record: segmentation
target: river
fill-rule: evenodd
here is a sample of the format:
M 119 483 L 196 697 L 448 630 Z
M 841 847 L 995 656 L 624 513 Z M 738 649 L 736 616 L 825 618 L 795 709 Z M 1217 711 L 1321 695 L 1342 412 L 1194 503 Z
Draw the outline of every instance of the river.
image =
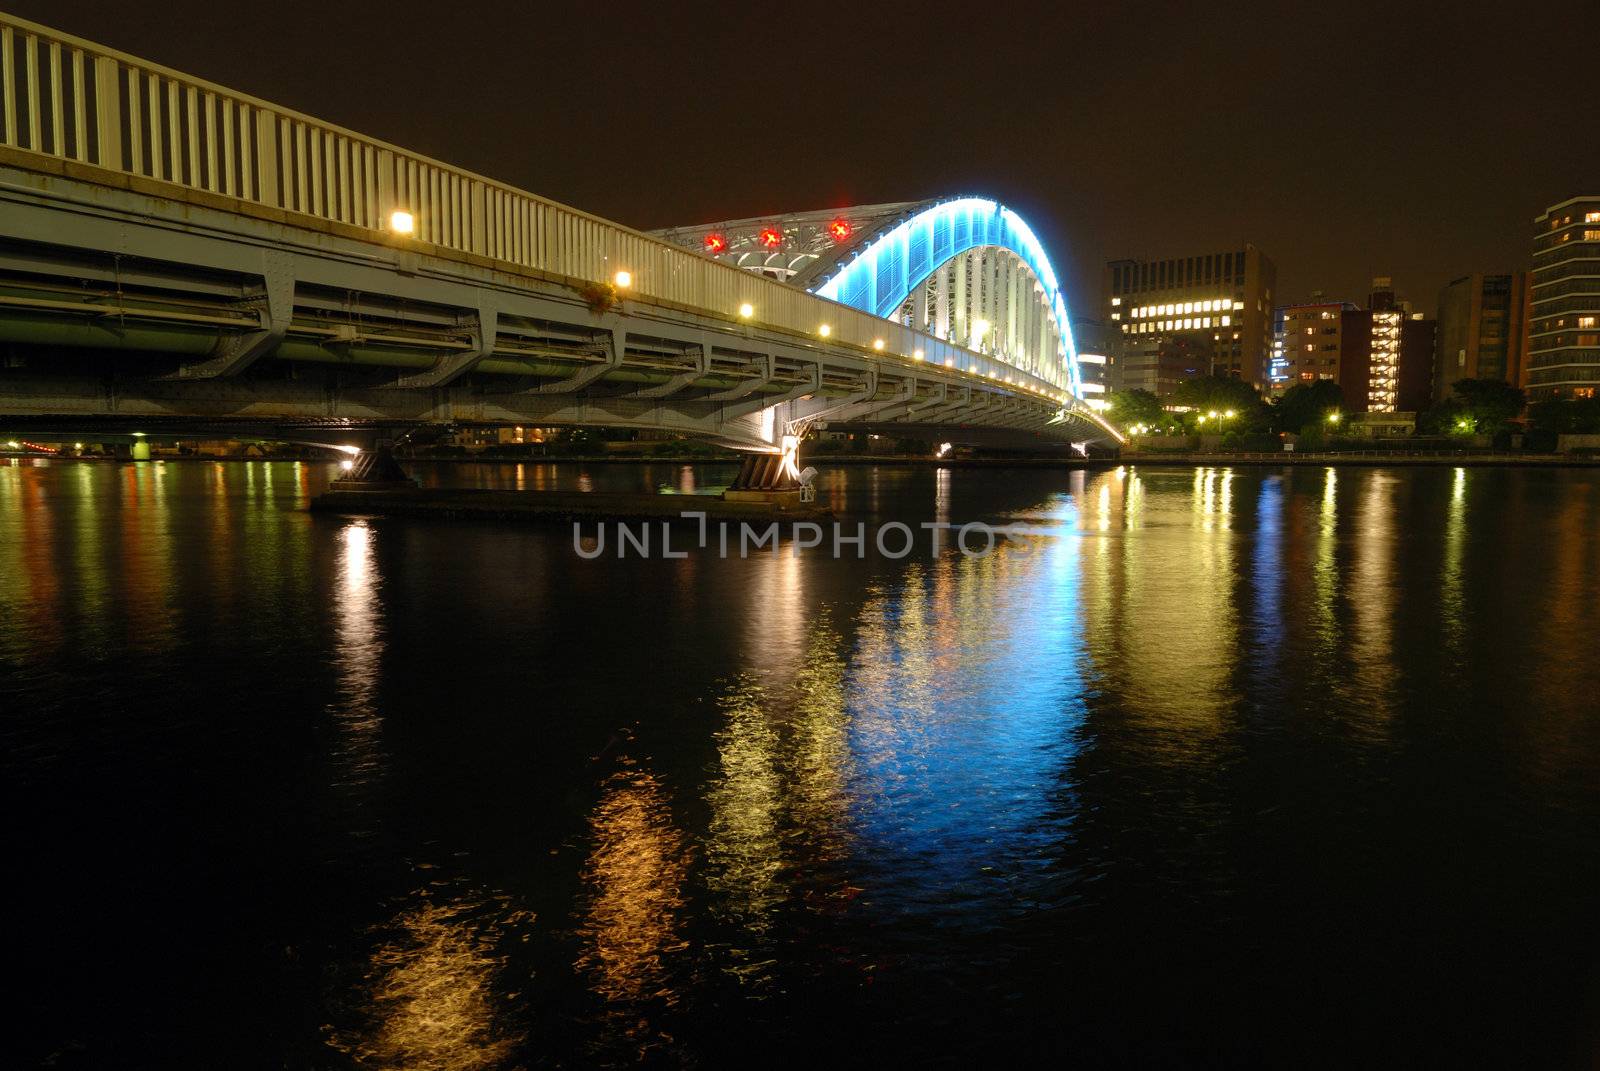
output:
M 39 463 L 0 464 L 0 684 L 12 1066 L 485 1068 L 551 1066 L 975 1063 L 1005 1055 L 1099 1066 L 1587 1065 L 1600 1039 L 1600 478 L 1596 470 L 1138 467 L 1076 471 L 821 466 L 820 500 L 869 533 L 864 555 L 817 550 L 582 559 L 569 526 L 314 516 L 304 508 L 333 470 L 310 463 Z M 706 491 L 732 479 L 726 465 L 416 465 L 424 485 Z M 1047 533 L 970 556 L 952 545 L 888 557 L 870 534 L 892 521 L 1031 525 Z

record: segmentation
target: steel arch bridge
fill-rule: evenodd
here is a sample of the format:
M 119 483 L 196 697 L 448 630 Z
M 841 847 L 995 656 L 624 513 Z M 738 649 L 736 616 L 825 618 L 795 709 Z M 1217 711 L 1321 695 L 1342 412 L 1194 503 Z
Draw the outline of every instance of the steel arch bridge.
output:
M 1065 298 L 1056 273 L 1035 233 L 1018 213 L 989 198 L 963 197 L 785 214 L 673 228 L 655 232 L 664 239 L 840 303 L 991 356 L 1021 371 L 1081 395 L 1081 381 Z
M 0 12 L 0 78 L 8 105 L 0 116 L 0 421 L 38 436 L 235 428 L 301 439 L 313 431 L 345 441 L 441 425 L 586 425 L 671 431 L 771 455 L 822 422 L 908 431 L 975 443 L 1086 446 L 1121 439 L 1081 398 L 1064 302 L 1046 256 L 1019 216 L 980 198 L 872 206 L 727 227 L 737 248 L 706 249 L 709 228 L 674 244 L 481 175 L 81 38 Z

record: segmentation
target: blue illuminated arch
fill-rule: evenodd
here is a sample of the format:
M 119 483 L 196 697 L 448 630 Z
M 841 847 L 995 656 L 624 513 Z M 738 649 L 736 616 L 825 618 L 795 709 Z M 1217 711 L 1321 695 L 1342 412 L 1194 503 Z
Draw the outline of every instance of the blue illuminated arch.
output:
M 1081 396 L 1080 372 L 1065 301 L 1054 269 L 1033 231 L 1019 215 L 994 201 L 980 198 L 961 198 L 933 204 L 868 241 L 823 281 L 810 289 L 818 295 L 881 317 L 892 317 L 916 287 L 924 282 L 952 258 L 977 247 L 995 246 L 1010 250 L 1028 266 L 1045 290 L 1048 304 L 1056 320 L 1061 343 L 1058 355 L 1065 369 L 1070 391 Z

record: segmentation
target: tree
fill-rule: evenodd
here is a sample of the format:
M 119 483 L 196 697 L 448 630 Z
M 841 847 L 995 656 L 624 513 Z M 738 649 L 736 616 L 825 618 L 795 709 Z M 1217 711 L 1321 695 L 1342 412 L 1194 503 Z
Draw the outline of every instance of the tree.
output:
M 1462 423 L 1465 418 L 1465 411 L 1461 402 L 1453 396 L 1438 402 L 1418 415 L 1416 431 L 1421 435 L 1444 435 L 1463 431 Z
M 1192 412 L 1194 426 L 1198 426 L 1198 415 L 1213 413 L 1233 413 L 1221 422 L 1210 421 L 1200 430 L 1216 430 L 1246 432 L 1265 429 L 1267 425 L 1267 408 L 1255 386 L 1236 378 L 1212 374 L 1193 378 L 1180 383 L 1170 399 L 1175 405 L 1188 407 Z
M 1327 420 L 1328 414 L 1338 411 L 1343 401 L 1343 392 L 1335 380 L 1318 380 L 1307 383 L 1299 383 L 1288 388 L 1272 405 L 1271 422 L 1274 431 L 1299 433 L 1310 424 L 1319 427 Z
M 1523 391 L 1501 380 L 1495 379 L 1461 379 L 1452 384 L 1453 396 L 1459 401 L 1472 430 L 1481 434 L 1494 434 L 1508 429 L 1510 425 L 1521 413 L 1526 403 Z
M 1260 395 L 1252 385 L 1240 379 L 1212 374 L 1185 380 L 1178 385 L 1171 398 L 1173 403 L 1202 411 L 1216 410 L 1225 411 L 1230 409 L 1241 413 L 1253 408 L 1260 403 Z
M 1109 398 L 1108 417 L 1116 424 L 1124 428 L 1139 425 L 1159 426 L 1168 418 L 1160 401 L 1152 392 L 1139 389 L 1112 392 Z

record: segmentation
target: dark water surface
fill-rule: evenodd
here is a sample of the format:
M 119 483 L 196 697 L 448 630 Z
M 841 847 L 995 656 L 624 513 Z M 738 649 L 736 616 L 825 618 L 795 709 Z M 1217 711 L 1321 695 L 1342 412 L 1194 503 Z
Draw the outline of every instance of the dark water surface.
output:
M 476 1068 L 613 1065 L 972 1064 L 1013 1054 L 1085 1066 L 1589 1066 L 1600 1022 L 1600 472 L 1503 469 L 1134 469 L 1094 472 L 832 468 L 822 491 L 851 521 L 1030 521 L 1058 529 L 1025 553 L 833 561 L 828 555 L 580 561 L 567 528 L 312 516 L 303 507 L 329 476 L 320 464 L 41 464 L 0 466 L 0 730 L 3 734 L 7 1066 Z M 732 477 L 726 467 L 441 466 L 420 475 L 440 484 L 704 490 Z

